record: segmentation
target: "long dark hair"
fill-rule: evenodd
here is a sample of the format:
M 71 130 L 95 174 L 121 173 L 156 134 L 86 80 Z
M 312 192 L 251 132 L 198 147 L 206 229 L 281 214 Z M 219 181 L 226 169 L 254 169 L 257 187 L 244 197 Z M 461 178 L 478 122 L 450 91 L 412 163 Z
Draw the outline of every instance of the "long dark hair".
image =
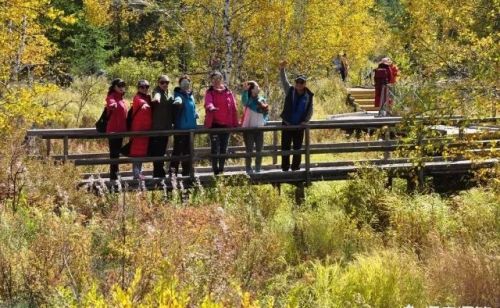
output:
M 126 85 L 125 81 L 119 78 L 115 78 L 111 83 L 110 87 L 108 89 L 108 95 L 112 94 L 114 91 L 115 86 L 121 85 L 125 86 Z
M 248 84 L 249 85 L 248 90 L 248 97 L 251 98 L 252 98 L 252 91 L 257 85 L 257 83 L 253 81 L 249 81 Z

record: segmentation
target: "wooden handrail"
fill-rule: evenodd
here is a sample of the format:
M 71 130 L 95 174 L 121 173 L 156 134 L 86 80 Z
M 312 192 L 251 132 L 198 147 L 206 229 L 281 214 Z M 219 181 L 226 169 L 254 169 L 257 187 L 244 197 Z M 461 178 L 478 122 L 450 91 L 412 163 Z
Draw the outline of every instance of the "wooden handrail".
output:
M 88 165 L 127 164 L 135 162 L 182 161 L 190 161 L 192 168 L 188 173 L 192 180 L 195 176 L 195 162 L 208 160 L 212 158 L 221 158 L 234 159 L 264 157 L 273 157 L 273 166 L 276 166 L 278 156 L 285 155 L 305 155 L 304 171 L 295 173 L 294 181 L 300 181 L 308 185 L 317 178 L 317 170 L 311 160 L 311 155 L 322 154 L 365 152 L 384 152 L 384 162 L 392 161 L 389 153 L 401 148 L 412 150 L 417 146 L 421 146 L 438 141 L 451 148 L 463 146 L 465 141 L 457 141 L 448 137 L 441 137 L 429 139 L 419 139 L 417 144 L 409 144 L 396 140 L 390 140 L 391 135 L 388 129 L 384 132 L 384 140 L 372 141 L 312 144 L 312 131 L 334 129 L 353 130 L 376 129 L 385 127 L 392 128 L 402 123 L 403 119 L 398 117 L 360 119 L 340 119 L 321 121 L 312 121 L 305 125 L 284 126 L 279 122 L 270 122 L 266 126 L 254 128 L 224 128 L 208 129 L 201 127 L 189 130 L 169 130 L 114 133 L 98 133 L 94 128 L 72 129 L 34 129 L 27 132 L 28 137 L 38 137 L 47 140 L 47 156 L 50 156 L 50 139 L 62 139 L 63 143 L 62 155 L 52 156 L 57 160 L 72 161 L 77 165 Z M 147 157 L 132 157 L 112 159 L 105 157 L 105 153 L 89 154 L 69 154 L 69 139 L 105 139 L 135 137 L 147 137 L 168 136 L 189 135 L 189 154 L 181 156 Z M 226 154 L 213 155 L 207 147 L 195 148 L 195 135 L 208 135 L 216 133 L 234 133 L 257 132 L 273 132 L 273 144 L 264 146 L 261 152 L 246 153 L 244 146 L 231 146 Z M 303 130 L 305 138 L 303 149 L 282 151 L 278 148 L 277 141 L 278 132 L 286 130 Z M 494 131 L 492 140 L 478 140 L 468 145 L 468 151 L 481 151 L 486 153 L 492 149 L 494 154 L 499 142 L 497 138 L 498 132 Z M 478 119 L 474 120 L 457 117 L 450 117 L 437 120 L 460 124 L 464 123 L 495 122 L 497 118 Z M 425 124 L 430 119 L 420 118 Z M 427 159 L 434 160 L 432 155 Z
M 356 119 L 344 120 L 340 119 L 334 120 L 330 120 L 312 121 L 305 125 L 295 125 L 285 126 L 276 121 L 270 122 L 266 126 L 255 128 L 244 128 L 240 127 L 234 128 L 212 128 L 208 129 L 201 126 L 193 130 L 174 130 L 152 131 L 143 131 L 116 133 L 99 133 L 93 128 L 52 129 L 31 129 L 27 131 L 27 137 L 40 137 L 43 139 L 63 139 L 66 137 L 70 139 L 88 139 L 111 138 L 118 138 L 138 136 L 144 136 L 153 137 L 160 136 L 183 135 L 193 132 L 196 134 L 205 134 L 226 132 L 233 133 L 238 133 L 248 131 L 260 131 L 269 132 L 287 130 L 296 130 L 309 128 L 310 129 L 353 129 L 380 128 L 386 126 L 394 126 L 401 123 L 403 119 L 400 117 L 382 117 L 378 118 L 371 118 L 363 120 Z M 500 119 L 499 117 L 492 118 L 472 119 L 466 119 L 459 117 L 440 118 L 439 121 L 450 121 L 455 124 L 467 122 L 494 122 Z M 421 119 L 426 122 L 426 117 Z M 432 122 L 428 124 L 437 124 Z

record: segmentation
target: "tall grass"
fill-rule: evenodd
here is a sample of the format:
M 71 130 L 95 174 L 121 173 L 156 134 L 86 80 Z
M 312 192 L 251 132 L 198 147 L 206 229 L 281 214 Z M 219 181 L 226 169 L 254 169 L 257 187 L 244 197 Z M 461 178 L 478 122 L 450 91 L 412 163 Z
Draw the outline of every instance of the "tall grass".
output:
M 171 198 L 160 192 L 126 192 L 96 196 L 75 188 L 79 172 L 72 166 L 32 160 L 26 157 L 20 142 L 1 140 L 0 169 L 9 171 L 0 175 L 0 306 L 96 306 L 100 307 L 154 305 L 221 307 L 226 306 L 259 307 L 388 307 L 438 305 L 483 305 L 498 306 L 499 290 L 499 192 L 493 186 L 476 188 L 450 197 L 436 195 L 408 195 L 400 191 L 387 191 L 383 173 L 365 170 L 349 182 L 317 183 L 307 189 L 305 204 L 295 205 L 291 187 L 283 187 L 281 193 L 271 186 L 251 186 L 242 178 L 227 182 L 220 181 L 212 188 L 196 188 L 184 198 Z

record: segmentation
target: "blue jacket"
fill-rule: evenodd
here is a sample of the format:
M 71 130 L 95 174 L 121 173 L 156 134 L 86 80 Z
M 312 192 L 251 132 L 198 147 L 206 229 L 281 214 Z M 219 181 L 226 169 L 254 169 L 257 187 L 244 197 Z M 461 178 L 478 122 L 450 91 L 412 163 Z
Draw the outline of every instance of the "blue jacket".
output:
M 250 97 L 248 91 L 243 91 L 242 93 L 242 97 L 241 99 L 244 106 L 247 107 L 253 111 L 264 115 L 264 120 L 267 124 L 268 118 L 269 120 L 269 115 L 267 112 L 265 113 L 261 110 L 258 107 L 258 103 L 266 100 L 264 96 L 259 96 L 256 98 Z
M 296 91 L 294 87 L 289 82 L 285 71 L 283 67 L 280 71 L 280 73 L 282 84 L 286 96 L 285 98 L 284 107 L 281 116 L 284 122 L 293 125 L 298 125 L 303 122 L 309 122 L 312 116 L 313 112 L 313 98 L 314 94 L 306 87 L 304 95 L 299 96 Z
M 178 97 L 182 98 L 182 104 L 178 105 L 174 105 L 178 108 L 176 114 L 174 125 L 174 129 L 193 129 L 197 128 L 196 120 L 198 116 L 194 99 L 192 92 L 187 93 L 183 91 L 177 86 L 174 90 L 174 99 Z

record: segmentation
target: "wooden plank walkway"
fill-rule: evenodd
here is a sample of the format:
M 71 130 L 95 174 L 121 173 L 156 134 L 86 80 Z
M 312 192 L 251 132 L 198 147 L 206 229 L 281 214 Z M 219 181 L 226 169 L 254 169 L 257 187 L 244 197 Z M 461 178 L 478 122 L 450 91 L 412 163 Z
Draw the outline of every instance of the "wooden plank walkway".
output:
M 375 112 L 374 113 L 379 111 L 379 108 L 375 107 L 375 88 L 347 88 L 348 95 L 347 99 L 354 107 L 356 111 Z
M 101 134 L 92 129 L 36 129 L 28 131 L 28 138 L 41 138 L 47 141 L 46 157 L 64 162 L 71 161 L 78 166 L 90 166 L 107 165 L 111 163 L 128 164 L 138 161 L 145 162 L 181 160 L 189 160 L 196 167 L 189 171 L 189 176 L 160 179 L 147 178 L 143 181 L 132 180 L 130 171 L 121 172 L 121 183 L 131 189 L 175 189 L 176 183 L 186 188 L 198 185 L 209 186 L 217 179 L 245 178 L 250 184 L 261 184 L 302 183 L 308 185 L 314 181 L 346 180 L 361 168 L 379 168 L 387 171 L 393 176 L 407 177 L 414 169 L 413 160 L 406 158 L 391 158 L 392 153 L 403 148 L 407 150 L 415 149 L 416 144 L 406 144 L 399 140 L 391 140 L 387 129 L 394 130 L 403 119 L 395 117 L 359 117 L 355 114 L 344 118 L 335 118 L 324 121 L 314 121 L 304 126 L 282 126 L 277 122 L 271 122 L 267 126 L 259 128 L 208 129 L 200 128 L 195 130 L 132 132 L 113 134 Z M 164 157 L 129 158 L 109 159 L 106 153 L 69 153 L 69 140 L 92 140 L 138 136 L 171 136 L 173 135 L 190 135 L 190 155 L 175 158 L 168 154 Z M 445 158 L 435 154 L 430 154 L 420 171 L 422 176 L 433 176 L 441 174 L 466 174 L 476 169 L 491 168 L 498 163 L 497 148 L 500 140 L 495 118 L 474 121 L 477 123 L 490 121 L 485 137 L 467 144 L 458 137 L 445 136 L 440 139 L 422 140 L 419 146 L 424 146 L 428 143 L 440 142 L 448 148 L 465 148 L 469 151 L 483 154 L 487 158 L 475 162 L 459 157 L 451 157 Z M 209 148 L 196 146 L 196 137 L 218 132 L 243 133 L 247 131 L 261 131 L 273 134 L 272 143 L 266 145 L 261 153 L 246 153 L 243 146 L 230 146 L 228 153 L 223 155 L 212 155 Z M 386 128 L 385 140 L 353 142 L 327 143 L 311 144 L 311 132 L 338 129 L 349 131 L 360 129 L 378 129 Z M 239 159 L 257 156 L 272 157 L 272 164 L 262 166 L 262 172 L 246 175 L 243 166 L 228 165 L 224 175 L 214 177 L 209 167 L 202 167 L 199 163 L 206 162 L 215 157 L 224 157 L 228 159 Z M 369 153 L 371 152 L 383 154 L 383 158 L 357 161 L 340 161 L 313 163 L 310 157 L 321 154 L 356 153 Z M 281 151 L 278 145 L 278 132 L 285 130 L 300 130 L 304 130 L 305 136 L 304 146 L 301 150 Z M 107 173 L 92 173 L 83 173 L 80 187 L 99 189 L 109 189 L 116 184 L 110 182 Z M 277 163 L 279 155 L 302 154 L 305 158 L 301 171 L 283 172 Z M 51 154 L 51 140 L 63 140 L 62 154 Z M 443 119 L 443 123 L 460 124 L 465 120 L 456 117 Z M 145 176 L 150 176 L 150 171 L 145 171 Z M 429 125 L 440 125 L 431 122 Z

